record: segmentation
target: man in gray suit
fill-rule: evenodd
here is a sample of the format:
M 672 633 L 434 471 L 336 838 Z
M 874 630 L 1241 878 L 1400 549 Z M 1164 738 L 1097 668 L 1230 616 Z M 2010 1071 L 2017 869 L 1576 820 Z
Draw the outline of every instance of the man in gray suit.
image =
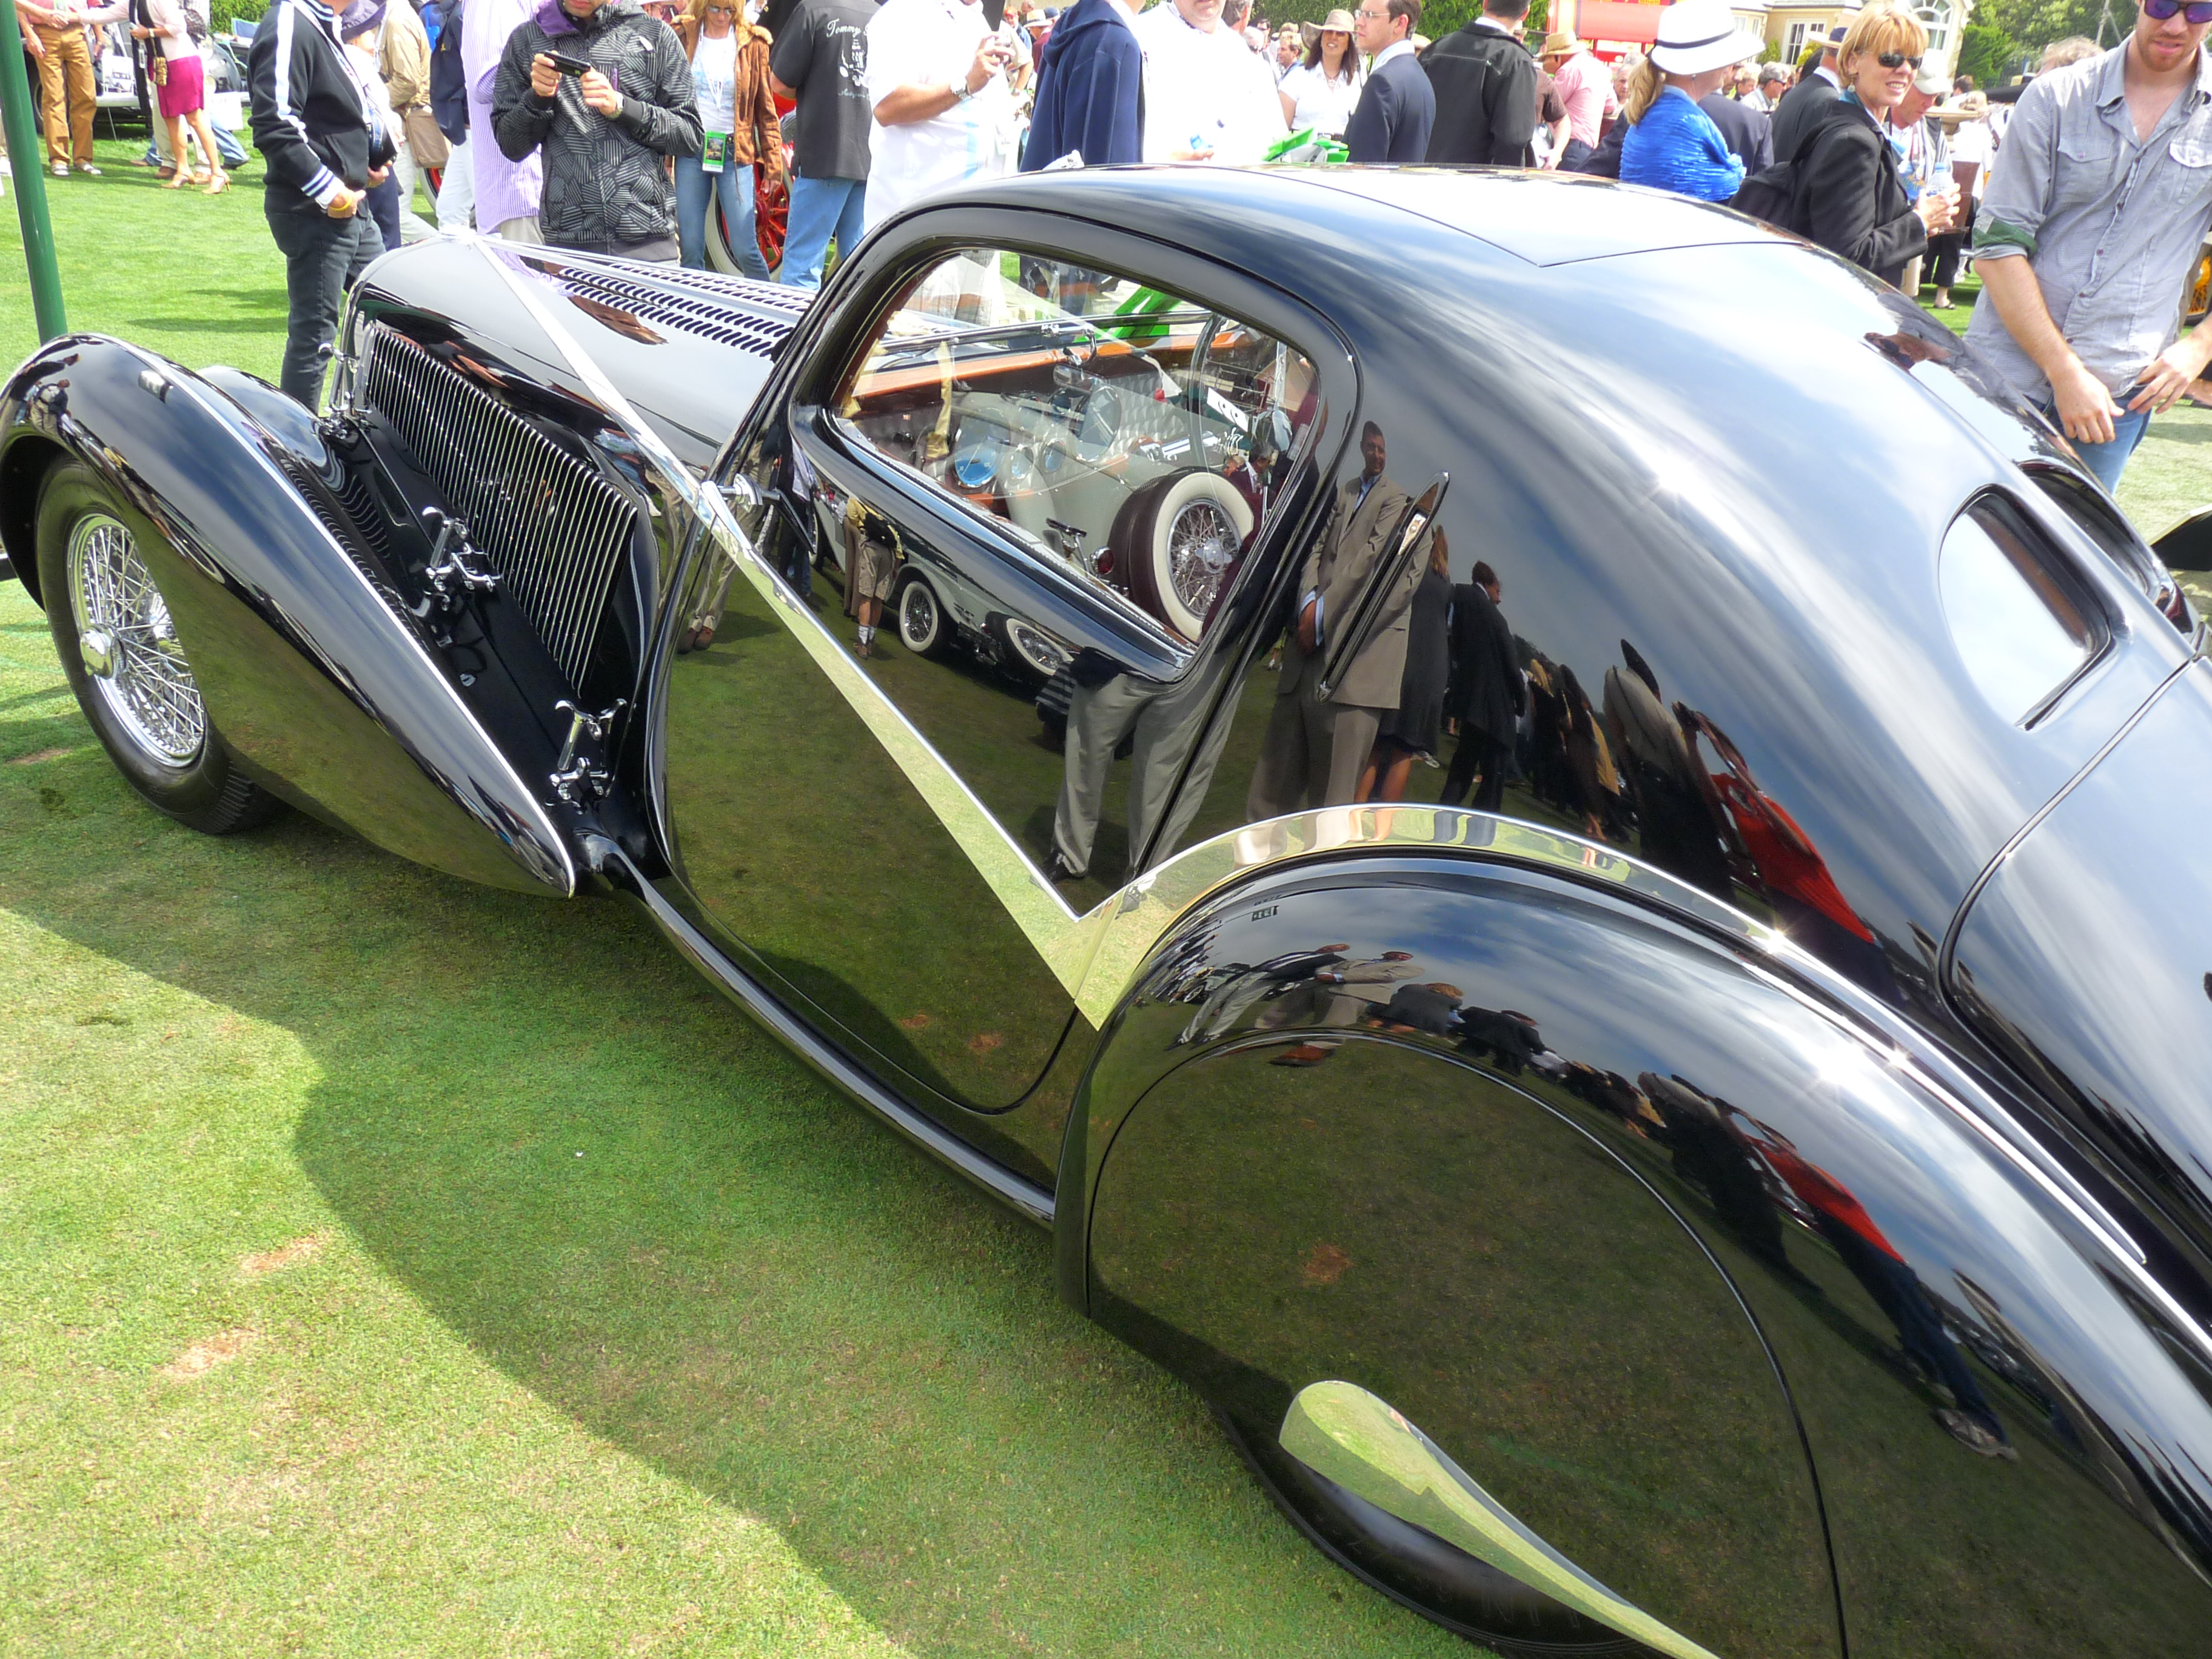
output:
M 1285 657 L 1277 696 L 1248 798 L 1247 817 L 1254 822 L 1311 807 L 1349 804 L 1376 737 L 1382 716 L 1399 704 L 1407 641 L 1409 607 L 1425 567 L 1421 559 L 1407 559 L 1364 645 L 1323 700 L 1318 682 L 1331 650 L 1331 628 L 1344 624 L 1386 552 L 1410 502 L 1406 490 L 1382 476 L 1387 454 L 1382 430 L 1370 421 L 1361 432 L 1362 473 L 1340 487 L 1331 517 L 1302 574 L 1293 641 Z

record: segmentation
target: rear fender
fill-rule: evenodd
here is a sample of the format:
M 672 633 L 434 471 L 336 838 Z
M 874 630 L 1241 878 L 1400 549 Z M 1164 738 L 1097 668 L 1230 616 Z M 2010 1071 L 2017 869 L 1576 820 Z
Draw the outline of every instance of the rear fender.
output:
M 1850 1652 L 2194 1651 L 2212 1608 L 2212 1340 L 2133 1242 L 2144 1218 L 2051 1162 L 1999 1099 L 1907 1024 L 1770 932 L 1686 891 L 1680 907 L 1526 863 L 1375 854 L 1276 869 L 1207 901 L 1161 938 L 1110 1018 L 1071 1115 L 1055 1209 L 1062 1294 L 1194 1381 L 1249 1438 L 1271 1436 L 1298 1389 L 1340 1377 L 1389 1400 L 1543 1537 L 1635 1603 L 1719 1652 L 1826 1648 L 1801 1617 L 1759 1625 L 1762 1535 L 1713 1526 L 1764 1492 L 1778 1529 L 1795 1449 L 1770 1448 L 1771 1480 L 1697 1413 L 1720 1399 L 1773 1442 L 1751 1381 L 1763 1349 L 1804 1438 Z M 1334 948 L 1346 981 L 1262 986 L 1257 970 Z M 1939 1414 L 1984 1405 L 2018 1458 L 1977 1452 Z M 1341 1553 L 1417 1603 L 1434 1563 L 1390 1578 L 1374 1530 Z M 1715 1597 L 1638 1540 L 1656 1528 L 1730 1593 Z M 1730 1337 L 1702 1259 L 1740 1304 L 1757 1346 Z M 1588 848 L 1590 868 L 1627 861 Z
M 212 726 L 245 769 L 286 799 L 403 857 L 486 884 L 566 897 L 577 884 L 567 834 L 476 714 L 382 573 L 341 543 L 328 502 L 319 515 L 300 478 L 330 469 L 314 422 L 283 394 L 232 370 L 197 375 L 150 353 L 103 337 L 74 336 L 52 343 L 24 364 L 0 392 L 0 470 L 9 550 L 20 569 L 27 563 L 38 478 L 64 457 L 79 461 L 109 483 L 138 521 L 133 526 L 204 693 Z

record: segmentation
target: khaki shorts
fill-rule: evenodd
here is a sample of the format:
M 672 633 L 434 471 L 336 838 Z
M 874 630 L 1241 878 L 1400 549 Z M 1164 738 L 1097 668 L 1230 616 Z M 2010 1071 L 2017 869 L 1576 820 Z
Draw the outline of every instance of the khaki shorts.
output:
M 891 548 L 872 539 L 863 539 L 855 559 L 851 578 L 853 599 L 889 601 L 895 584 L 898 562 Z

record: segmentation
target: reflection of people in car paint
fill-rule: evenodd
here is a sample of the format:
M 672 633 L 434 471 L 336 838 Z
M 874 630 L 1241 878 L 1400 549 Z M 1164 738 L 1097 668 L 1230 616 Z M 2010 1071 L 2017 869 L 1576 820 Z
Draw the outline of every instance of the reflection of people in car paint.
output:
M 874 639 L 884 605 L 892 596 L 903 550 L 896 526 L 880 514 L 871 513 L 857 497 L 848 497 L 842 519 L 846 556 L 846 611 L 856 619 L 859 632 L 854 653 L 865 659 L 875 655 Z
M 1362 471 L 1338 487 L 1328 523 L 1313 545 L 1298 582 L 1292 637 L 1247 800 L 1247 818 L 1256 822 L 1302 809 L 1351 803 L 1385 714 L 1396 707 L 1403 677 L 1409 606 L 1424 568 L 1419 560 L 1404 560 L 1390 592 L 1383 596 L 1357 657 L 1340 667 L 1336 684 L 1323 688 L 1320 681 L 1340 629 L 1347 626 L 1374 574 L 1389 554 L 1411 501 L 1405 490 L 1385 477 L 1386 443 L 1381 428 L 1370 421 L 1361 433 Z
M 1212 990 L 1176 1041 L 1183 1044 L 1212 1040 L 1230 1031 L 1246 1011 L 1261 1000 L 1284 993 L 1341 963 L 1351 945 L 1340 943 L 1280 955 L 1253 966 L 1232 970 Z
M 1753 1254 L 1789 1276 L 1796 1277 L 1784 1246 L 1779 1216 L 1763 1169 L 1728 1126 L 1719 1104 L 1684 1079 L 1644 1073 L 1637 1079 L 1638 1086 L 1658 1112 L 1663 1127 L 1652 1138 L 1669 1149 L 1676 1174 L 1705 1193 L 1722 1225 Z
M 1841 894 L 1820 854 L 1793 817 L 1760 787 L 1737 747 L 1706 716 L 1676 705 L 1685 732 L 1710 741 L 1725 770 L 1707 775 L 1755 869 L 1759 881 L 1790 937 L 1812 954 L 1881 994 L 1894 994 L 1894 979 L 1874 933 Z
M 1982 1455 L 2010 1460 L 2017 1455 L 1981 1388 L 1943 1328 L 1943 1322 L 1919 1279 L 1856 1198 L 1828 1172 L 1802 1158 L 1788 1136 L 1732 1107 L 1729 1109 L 1730 1131 L 1742 1137 L 1814 1217 L 1814 1225 L 1897 1328 L 1907 1364 L 1947 1403 L 1936 1418 L 1956 1440 Z
M 1680 726 L 1667 708 L 1655 672 L 1630 641 L 1620 641 L 1625 666 L 1608 667 L 1602 685 L 1602 720 L 1614 740 L 1625 785 L 1634 805 L 1641 835 L 1639 853 L 1649 862 L 1723 899 L 1733 899 L 1734 889 L 1719 823 L 1693 773 L 1694 763 Z

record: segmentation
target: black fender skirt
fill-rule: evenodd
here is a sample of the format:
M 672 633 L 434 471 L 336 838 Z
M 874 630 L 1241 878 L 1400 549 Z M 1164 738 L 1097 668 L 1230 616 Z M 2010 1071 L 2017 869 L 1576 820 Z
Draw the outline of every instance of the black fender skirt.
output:
M 576 890 L 576 865 L 550 811 L 494 742 L 387 580 L 343 538 L 342 521 L 316 483 L 337 475 L 307 412 L 266 384 L 230 369 L 196 374 L 141 349 L 99 336 L 56 340 L 26 362 L 0 392 L 0 531 L 19 574 L 47 605 L 65 598 L 38 594 L 33 544 L 40 482 L 49 466 L 73 459 L 101 477 L 127 508 L 222 742 L 248 773 L 289 801 L 399 856 L 490 886 L 566 897 Z

